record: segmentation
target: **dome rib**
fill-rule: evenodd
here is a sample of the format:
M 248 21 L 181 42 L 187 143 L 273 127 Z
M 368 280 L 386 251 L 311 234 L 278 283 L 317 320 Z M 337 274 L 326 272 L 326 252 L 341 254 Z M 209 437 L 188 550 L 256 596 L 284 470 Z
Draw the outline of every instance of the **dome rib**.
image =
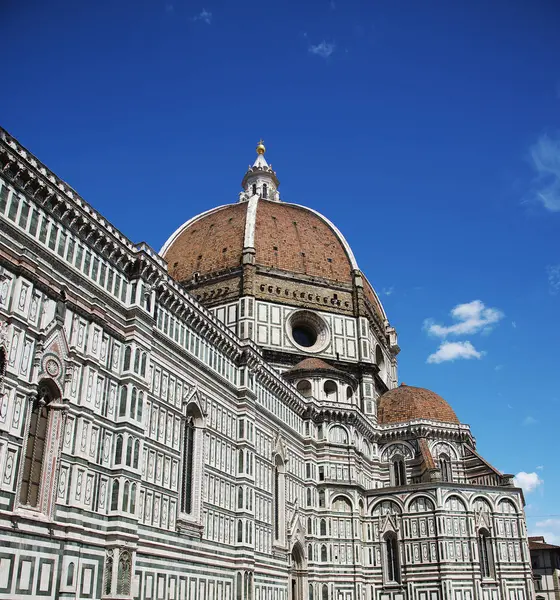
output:
M 402 384 L 398 387 L 388 391 L 378 399 L 378 424 L 402 423 L 418 419 L 438 421 L 448 423 L 459 424 L 460 422 L 451 406 L 439 395 L 428 389 Z

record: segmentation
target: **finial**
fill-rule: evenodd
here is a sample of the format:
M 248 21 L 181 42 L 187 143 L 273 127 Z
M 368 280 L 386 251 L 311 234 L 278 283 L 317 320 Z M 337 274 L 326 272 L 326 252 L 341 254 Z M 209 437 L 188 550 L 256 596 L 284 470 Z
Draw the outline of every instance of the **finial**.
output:
M 266 150 L 263 140 L 261 139 L 258 144 L 256 148 L 256 150 L 257 154 L 262 155 L 264 154 Z

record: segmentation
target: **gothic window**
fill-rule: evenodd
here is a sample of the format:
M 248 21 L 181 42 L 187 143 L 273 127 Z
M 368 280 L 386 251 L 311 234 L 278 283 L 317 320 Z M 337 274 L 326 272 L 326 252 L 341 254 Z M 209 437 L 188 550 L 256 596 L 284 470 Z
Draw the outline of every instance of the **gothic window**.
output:
M 399 456 L 393 459 L 392 467 L 393 485 L 396 486 L 402 486 L 406 485 L 406 472 L 404 459 Z
M 140 441 L 136 439 L 134 446 L 134 455 L 133 468 L 137 469 L 139 465 L 139 461 Z
M 239 449 L 238 454 L 238 473 L 243 473 L 244 471 L 244 453 L 243 449 Z
M 117 584 L 117 595 L 129 595 L 131 586 L 131 558 L 130 553 L 126 550 L 121 550 L 119 558 Z
M 126 414 L 127 400 L 127 390 L 126 386 L 121 387 L 121 392 L 119 408 L 119 416 L 125 416 Z
M 110 595 L 112 592 L 113 570 L 113 558 L 114 550 L 110 549 L 107 552 L 105 562 L 105 567 L 103 587 L 104 591 L 104 595 Z
M 324 508 L 325 506 L 325 492 L 324 490 L 320 490 L 318 495 L 319 497 L 319 506 L 320 508 Z
M 262 196 L 265 200 L 268 196 L 268 188 L 266 183 L 264 184 L 263 185 L 263 194 Z
M 312 535 L 313 531 L 311 530 L 313 529 L 312 524 L 313 522 L 311 517 L 308 517 L 307 520 L 307 533 L 310 535 Z
M 243 522 L 240 520 L 238 520 L 237 527 L 237 542 L 240 543 L 243 541 Z
M 111 504 L 111 510 L 118 510 L 119 488 L 119 482 L 120 481 L 116 480 L 113 483 L 112 489 Z
M 312 584 L 309 584 L 309 600 L 314 600 L 314 589 Z
M 133 438 L 129 436 L 128 439 L 127 444 L 126 461 L 126 465 L 128 466 L 132 466 L 132 462 L 133 442 Z
M 73 561 L 68 564 L 67 568 L 66 581 L 66 586 L 72 586 L 74 581 L 75 565 Z
M 118 465 L 122 463 L 123 440 L 123 438 L 121 435 L 118 435 L 116 439 L 115 450 L 115 465 Z
M 140 365 L 141 353 L 140 349 L 137 348 L 135 352 L 134 365 L 134 372 L 139 374 L 140 370 Z
M 338 426 L 333 426 L 329 431 L 329 437 L 331 442 L 337 444 L 347 445 L 349 440 L 348 439 L 348 434 L 345 428 Z
M 185 433 L 183 453 L 183 484 L 182 507 L 182 512 L 187 513 L 191 513 L 193 508 L 192 487 L 194 459 L 194 446 L 196 430 L 194 419 L 191 415 L 187 419 L 185 427 Z
M 257 192 L 257 186 L 258 185 L 254 184 L 252 186 L 252 193 L 254 196 Z
M 442 481 L 447 482 L 452 482 L 452 475 L 451 462 L 449 457 L 445 454 L 440 454 L 439 459 L 439 464 L 441 473 L 441 477 Z
M 327 584 L 323 584 L 322 589 L 322 596 L 321 600 L 329 600 L 328 588 Z
M 387 582 L 395 582 L 400 583 L 400 574 L 398 554 L 398 547 L 396 535 L 392 532 L 386 534 L 384 539 L 385 561 L 385 570 Z
M 326 545 L 322 545 L 321 548 L 321 562 L 327 562 L 328 558 L 327 557 L 327 547 Z
M 326 380 L 323 387 L 325 395 L 327 399 L 333 401 L 337 401 L 337 395 L 338 387 L 336 383 L 332 380 Z
M 310 543 L 308 546 L 308 561 L 312 561 L 313 559 L 313 547 Z
M 478 540 L 479 557 L 481 568 L 481 573 L 483 578 L 488 578 L 493 576 L 493 555 L 491 539 L 488 530 L 484 529 L 479 529 Z
M 144 352 L 142 355 L 141 366 L 141 376 L 144 377 L 145 377 L 146 373 L 147 355 L 148 354 Z M 149 297 L 150 296 L 146 297 L 149 298 Z
M 325 479 L 325 473 L 324 466 L 319 466 L 318 470 L 319 476 L 319 481 L 324 481 Z
M 123 489 L 122 506 L 121 504 L 122 511 L 128 511 L 128 507 L 130 490 L 130 482 L 126 481 Z
M 6 351 L 4 347 L 0 347 L 0 387 L 2 383 L 5 376 L 6 368 Z
M 282 544 L 284 541 L 284 529 L 285 507 L 285 466 L 282 458 L 277 454 L 275 458 L 274 483 L 274 540 Z
M 243 600 L 243 581 L 242 574 L 238 572 L 237 574 L 236 581 L 236 600 Z
M 127 346 L 124 353 L 124 357 L 123 370 L 126 371 L 130 369 L 131 357 L 132 352 L 130 346 Z
M 20 502 L 25 506 L 38 507 L 40 497 L 43 462 L 47 437 L 49 405 L 56 395 L 54 383 L 48 381 L 44 381 L 39 384 L 38 394 L 33 402 L 23 466 L 20 494 Z
M 133 387 L 132 390 L 130 407 L 129 414 L 131 418 L 135 418 L 136 417 L 136 413 L 137 401 L 138 393 L 136 387 Z
M 238 508 L 243 508 L 243 488 L 240 486 L 238 490 Z
M 136 420 L 142 422 L 143 410 L 144 395 L 142 391 L 140 391 L 138 395 L 138 400 L 136 414 Z
M 130 490 L 130 503 L 129 512 L 134 515 L 135 514 L 136 506 L 136 484 L 132 484 Z
M 321 519 L 320 524 L 320 535 L 322 536 L 326 536 L 327 534 L 327 526 L 326 521 L 325 519 Z
M 312 492 L 310 488 L 307 488 L 306 492 L 306 496 L 307 506 L 310 507 L 312 506 Z
M 352 512 L 352 506 L 349 500 L 342 496 L 338 496 L 333 502 L 332 506 L 332 510 L 338 512 Z

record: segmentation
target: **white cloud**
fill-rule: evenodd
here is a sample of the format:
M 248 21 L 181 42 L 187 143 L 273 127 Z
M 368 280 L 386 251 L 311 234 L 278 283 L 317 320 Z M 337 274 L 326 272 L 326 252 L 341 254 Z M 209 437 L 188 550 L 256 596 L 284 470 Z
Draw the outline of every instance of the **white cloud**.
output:
M 548 280 L 550 293 L 555 296 L 560 290 L 560 264 L 557 265 L 549 266 L 548 265 L 547 270 Z
M 503 365 L 499 364 L 494 367 L 495 372 L 496 371 L 499 371 L 503 369 Z
M 513 320 L 511 324 L 514 329 L 517 328 L 517 325 L 515 321 L 514 322 Z
M 194 17 L 193 18 L 194 21 L 202 21 L 209 25 L 211 24 L 212 20 L 212 14 L 211 12 L 206 10 L 207 9 L 203 9 L 199 14 Z
M 530 154 L 532 165 L 535 170 L 537 175 L 534 195 L 536 200 L 541 203 L 548 210 L 554 212 L 560 211 L 560 136 L 556 139 L 543 134 L 530 149 Z
M 529 473 L 523 471 L 518 473 L 514 477 L 514 484 L 519 487 L 523 490 L 526 495 L 534 491 L 545 482 L 541 479 L 540 479 L 537 473 L 533 472 Z
M 460 342 L 442 342 L 437 351 L 429 356 L 426 363 L 433 363 L 437 364 L 448 361 L 453 361 L 459 359 L 480 359 L 484 354 L 485 352 L 477 351 L 469 341 L 464 341 Z
M 538 423 L 538 420 L 531 416 L 528 416 L 524 419 L 523 424 L 525 426 L 529 426 Z
M 309 46 L 309 52 L 316 55 L 326 59 L 333 53 L 335 49 L 335 45 L 333 43 L 329 43 L 323 40 L 323 41 L 316 45 Z
M 537 521 L 534 525 L 529 527 L 529 536 L 543 536 L 546 542 L 551 544 L 560 545 L 560 519 L 545 519 L 541 521 Z
M 542 465 L 540 465 L 536 467 L 536 470 L 541 470 L 541 472 L 544 468 L 544 466 Z
M 450 335 L 461 335 L 472 334 L 480 332 L 489 332 L 494 324 L 501 320 L 504 316 L 503 312 L 499 309 L 486 307 L 482 301 L 475 300 L 471 302 L 457 305 L 451 310 L 450 314 L 453 320 L 458 321 L 454 324 L 446 326 L 435 323 L 433 319 L 426 319 L 424 323 L 424 327 L 430 335 L 444 338 Z
M 390 286 L 389 288 L 383 288 L 382 291 L 383 294 L 389 296 L 393 294 L 394 292 L 394 286 Z

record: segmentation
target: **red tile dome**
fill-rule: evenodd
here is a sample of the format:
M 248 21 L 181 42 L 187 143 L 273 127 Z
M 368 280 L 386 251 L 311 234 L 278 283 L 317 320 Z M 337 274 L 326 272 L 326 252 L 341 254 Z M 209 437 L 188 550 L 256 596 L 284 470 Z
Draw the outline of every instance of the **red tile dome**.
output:
M 388 391 L 378 399 L 378 424 L 400 423 L 418 419 L 431 420 L 457 424 L 459 421 L 453 409 L 443 398 L 434 392 L 427 389 L 401 384 L 399 387 Z

